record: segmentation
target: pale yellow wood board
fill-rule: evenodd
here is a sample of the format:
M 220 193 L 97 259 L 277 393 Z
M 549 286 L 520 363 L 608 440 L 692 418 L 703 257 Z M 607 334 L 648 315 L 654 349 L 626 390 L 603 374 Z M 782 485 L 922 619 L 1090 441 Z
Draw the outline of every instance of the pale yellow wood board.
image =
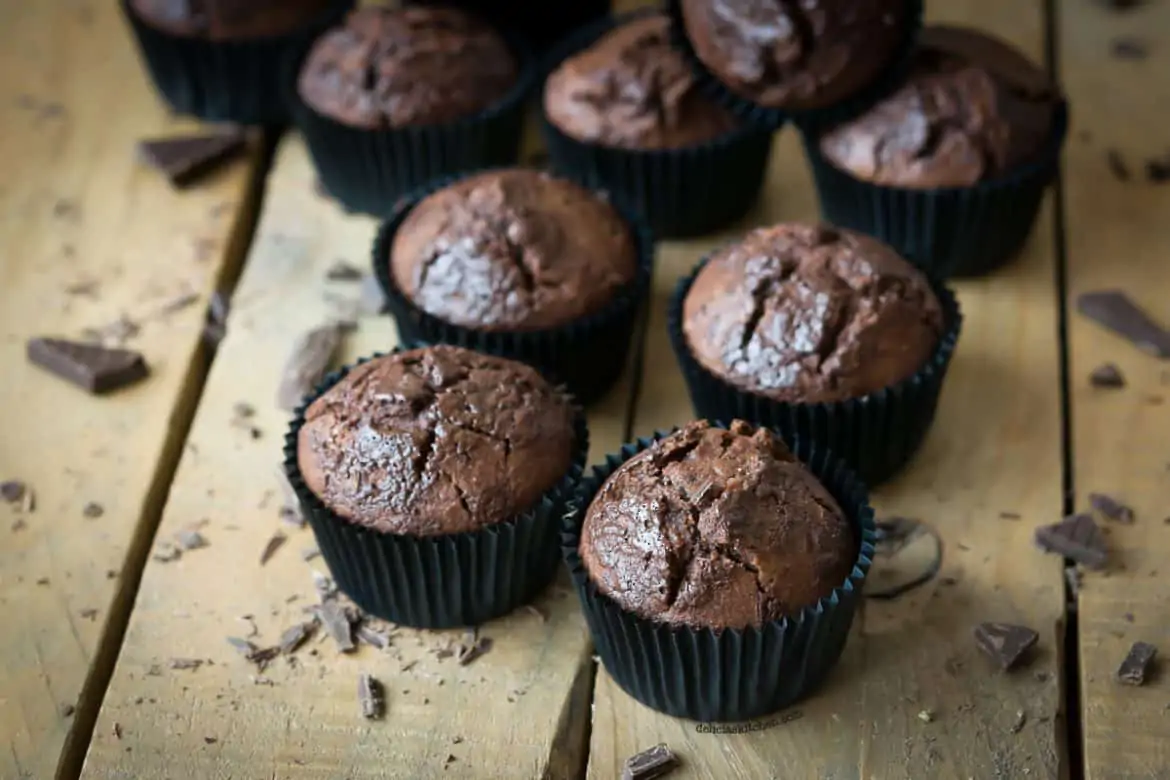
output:
M 1129 528 L 1107 523 L 1113 563 L 1107 573 L 1086 573 L 1079 596 L 1080 670 L 1086 776 L 1095 780 L 1170 776 L 1170 688 L 1165 674 L 1140 689 L 1119 685 L 1114 676 L 1133 641 L 1153 642 L 1163 654 L 1170 654 L 1170 588 L 1166 580 L 1170 533 L 1170 362 L 1149 356 L 1074 312 L 1078 293 L 1121 288 L 1162 324 L 1170 327 L 1170 184 L 1155 185 L 1145 181 L 1144 160 L 1170 156 L 1170 5 L 1155 2 L 1125 13 L 1111 13 L 1092 3 L 1061 3 L 1059 38 L 1063 81 L 1073 106 L 1075 123 L 1065 164 L 1071 397 L 1076 508 L 1086 509 L 1089 492 L 1109 493 L 1135 508 L 1138 521 Z M 1116 362 L 1129 382 L 1123 391 L 1091 388 L 1087 374 L 1103 362 Z M 1144 61 L 1123 61 L 1110 56 L 1114 40 L 1131 37 L 1148 45 L 1149 55 Z M 1109 171 L 1107 151 L 1117 150 L 1133 174 L 1132 181 L 1120 182 Z
M 232 267 L 233 224 L 246 217 L 247 195 L 257 155 L 246 156 L 188 191 L 177 194 L 161 176 L 134 160 L 134 143 L 141 137 L 190 130 L 195 125 L 171 119 L 149 86 L 115 2 L 44 1 L 0 3 L 0 278 L 0 479 L 20 479 L 33 487 L 36 505 L 31 515 L 0 504 L 0 702 L 0 778 L 52 777 L 63 749 L 93 717 L 113 655 L 102 651 L 105 631 L 124 622 L 137 575 L 147 535 L 157 518 L 206 360 L 198 345 L 209 294 Z M 141 322 L 141 333 L 128 343 L 145 354 L 153 375 L 141 385 L 105 398 L 94 398 L 25 362 L 25 339 L 38 334 L 79 338 L 84 329 L 109 324 L 123 314 Z M 183 310 L 164 315 L 165 304 L 189 293 L 199 296 Z M 83 518 L 83 507 L 92 500 L 105 508 L 100 519 Z M 79 700 L 91 669 L 104 666 L 96 685 Z M 93 294 L 68 294 L 68 288 L 93 282 Z M 78 707 L 73 718 L 61 714 L 66 705 Z M 19 518 L 25 530 L 9 531 Z
M 573 593 L 561 582 L 541 601 L 548 623 L 523 610 L 481 629 L 495 641 L 492 652 L 464 668 L 429 651 L 461 638 L 461 634 L 402 631 L 388 654 L 365 648 L 352 656 L 339 657 L 329 644 L 313 645 L 319 654 L 299 651 L 295 669 L 281 660 L 267 673 L 274 686 L 252 684 L 253 669 L 228 646 L 224 637 L 248 633 L 239 615 L 254 614 L 261 644 L 274 642 L 314 599 L 311 569 L 324 570 L 322 561 L 302 562 L 299 551 L 314 544 L 310 530 L 297 531 L 264 568 L 257 563 L 262 547 L 277 529 L 280 498 L 275 477 L 288 416 L 273 403 L 282 366 L 297 334 L 323 322 L 337 307 L 326 300 L 357 296 L 357 284 L 323 281 L 326 270 L 339 258 L 367 268 L 375 221 L 347 215 L 314 193 L 312 167 L 302 142 L 293 136 L 280 144 L 255 242 L 236 295 L 227 336 L 214 363 L 161 523 L 160 540 L 200 521 L 211 545 L 168 564 L 150 560 L 83 773 L 86 778 L 170 777 L 567 777 L 582 764 L 591 667 L 587 634 Z M 595 454 L 617 448 L 623 435 L 630 388 L 623 384 L 589 415 Z M 397 339 L 389 317 L 363 318 L 346 340 L 345 361 L 394 346 Z M 360 717 L 355 683 L 360 672 L 375 674 L 388 688 L 386 720 L 370 723 Z M 244 401 L 258 409 L 253 423 L 264 432 L 258 441 L 230 425 L 235 403 Z M 215 661 L 193 672 L 166 669 L 171 657 L 193 657 Z
M 842 661 L 823 691 L 798 707 L 801 718 L 748 734 L 697 734 L 695 725 L 656 714 L 627 697 L 602 671 L 597 679 L 589 777 L 614 778 L 626 756 L 659 742 L 668 742 L 683 758 L 677 778 L 1003 778 L 1060 776 L 1064 755 L 1058 665 L 1063 629 L 1063 585 L 1060 560 L 1042 556 L 1030 543 L 1034 525 L 1058 519 L 1061 508 L 1060 394 L 1052 216 L 1047 208 L 1025 252 L 1014 265 L 985 280 L 956 283 L 967 320 L 934 427 L 922 451 L 904 475 L 874 496 L 880 514 L 919 517 L 934 524 L 947 544 L 943 571 L 933 584 L 893 602 L 868 602 Z M 692 413 L 665 334 L 665 306 L 676 281 L 707 251 L 733 237 L 736 231 L 700 241 L 664 244 L 661 250 L 634 433 L 641 434 L 687 421 Z M 816 218 L 815 196 L 797 136 L 789 129 L 777 141 L 764 200 L 741 227 L 782 220 Z M 936 2 L 928 7 L 931 20 L 974 24 L 997 32 L 1042 61 L 1045 21 L 1041 2 Z M 987 619 L 1032 625 L 1042 637 L 1030 668 L 1005 677 L 992 671 L 973 645 L 972 626 Z M 999 518 L 1000 511 L 1019 513 L 1018 522 Z M 1027 722 L 1013 735 L 1018 710 Z M 933 713 L 929 724 L 918 717 L 923 710 Z

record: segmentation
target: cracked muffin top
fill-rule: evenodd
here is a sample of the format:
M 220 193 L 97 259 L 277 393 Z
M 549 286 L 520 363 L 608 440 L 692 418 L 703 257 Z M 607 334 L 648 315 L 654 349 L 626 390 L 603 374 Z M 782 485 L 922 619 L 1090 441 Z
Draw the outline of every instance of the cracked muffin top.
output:
M 351 13 L 343 26 L 329 31 L 314 44 L 300 72 L 298 91 L 305 103 L 317 112 L 356 128 L 381 129 L 449 122 L 474 115 L 502 99 L 518 80 L 519 67 L 504 38 L 477 17 L 455 9 L 364 7 Z
M 588 49 L 562 62 L 545 84 L 544 105 L 548 120 L 565 134 L 583 142 L 632 149 L 670 149 L 697 145 L 724 135 L 737 126 L 731 114 L 699 91 L 691 70 L 670 43 L 668 18 L 662 14 L 654 14 L 625 23 L 605 35 Z
M 413 208 L 396 232 L 389 260 L 395 286 L 419 308 L 449 323 L 483 330 L 522 331 L 554 328 L 601 309 L 636 276 L 637 252 L 633 233 L 612 205 L 575 184 L 529 169 L 494 171 L 464 179 L 425 198 Z
M 651 620 L 699 628 L 740 629 L 776 620 L 810 606 L 846 582 L 857 558 L 858 542 L 852 526 L 832 496 L 773 433 L 735 420 L 727 431 L 698 420 L 628 460 L 609 477 L 587 509 L 579 549 L 586 570 L 601 591 L 623 608 Z
M 356 367 L 308 407 L 298 438 L 297 462 L 306 485 L 331 511 L 350 522 L 383 532 L 420 537 L 472 531 L 508 520 L 530 508 L 570 470 L 575 444 L 572 405 L 529 366 L 449 346 L 436 346 L 380 357 Z
M 823 108 L 847 98 L 873 81 L 891 60 L 905 33 L 907 0 L 681 0 L 684 30 L 698 58 L 730 91 L 769 108 L 804 110 Z
M 903 87 L 859 117 L 821 137 L 820 150 L 835 165 L 861 179 L 888 186 L 928 188 L 968 186 L 1003 174 L 1035 158 L 1051 136 L 1059 95 L 1048 75 L 1011 46 L 975 30 L 939 26 L 923 29 L 913 68 Z
M 910 377 L 929 360 L 944 330 L 942 309 L 925 276 L 876 238 L 825 226 L 782 224 L 749 232 L 743 240 L 714 254 L 694 279 L 683 305 L 683 333 L 692 354 L 706 369 L 736 387 L 785 402 L 808 403 L 829 402 L 864 396 Z
M 207 38 L 213 40 L 229 40 L 284 35 L 313 20 L 333 4 L 334 0 L 131 0 L 131 6 L 138 17 L 155 27 L 173 35 Z

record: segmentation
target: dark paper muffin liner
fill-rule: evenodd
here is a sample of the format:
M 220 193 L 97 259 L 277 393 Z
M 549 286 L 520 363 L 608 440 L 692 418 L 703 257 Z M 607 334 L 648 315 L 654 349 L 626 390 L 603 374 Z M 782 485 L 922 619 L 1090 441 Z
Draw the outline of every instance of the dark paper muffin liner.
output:
M 574 30 L 609 14 L 611 9 L 611 0 L 407 0 L 404 5 L 453 5 L 473 12 L 493 23 L 517 31 L 522 34 L 536 51 L 545 51 L 562 40 Z
M 281 125 L 290 121 L 282 84 L 286 61 L 325 30 L 338 24 L 355 5 L 355 0 L 336 0 L 328 10 L 297 30 L 283 35 L 222 41 L 173 34 L 152 26 L 138 16 L 127 0 L 122 0 L 122 7 L 132 29 L 148 71 L 158 91 L 174 111 L 207 120 L 254 125 Z
M 840 401 L 802 404 L 776 400 L 740 388 L 713 374 L 694 357 L 683 331 L 683 305 L 695 277 L 708 260 L 704 259 L 693 272 L 679 282 L 668 308 L 668 328 L 672 346 L 685 379 L 696 415 L 711 419 L 741 419 L 777 430 L 784 438 L 810 442 L 827 449 L 852 467 L 868 485 L 880 484 L 899 472 L 919 449 L 933 421 L 938 399 L 961 329 L 962 317 L 958 302 L 950 290 L 932 281 L 932 287 L 943 308 L 944 331 L 934 352 L 925 365 L 911 377 L 863 397 Z
M 628 149 L 581 141 L 562 132 L 544 113 L 543 88 L 540 95 L 542 132 L 548 148 L 552 169 L 593 189 L 617 192 L 630 207 L 645 218 L 659 238 L 696 236 L 716 231 L 746 214 L 757 199 L 766 174 L 773 134 L 747 123 L 729 133 L 705 143 L 678 149 Z M 579 31 L 557 47 L 550 57 L 545 79 L 566 59 L 587 48 L 612 29 L 658 9 L 648 10 L 605 19 Z
M 742 630 L 717 630 L 667 626 L 625 610 L 599 591 L 585 569 L 578 549 L 586 510 L 607 478 L 622 464 L 669 433 L 660 431 L 654 437 L 639 439 L 583 475 L 563 521 L 562 551 L 577 590 L 598 655 L 610 675 L 631 697 L 660 712 L 702 722 L 747 720 L 786 708 L 815 691 L 836 664 L 844 648 L 874 552 L 875 526 L 866 488 L 845 465 L 825 450 L 795 442 L 793 449 L 833 495 L 853 525 L 859 542 L 856 562 L 847 580 L 816 604 L 792 616 Z
M 634 280 L 624 288 L 602 309 L 556 328 L 530 331 L 490 331 L 452 324 L 424 311 L 413 303 L 397 286 L 390 270 L 390 254 L 396 232 L 411 211 L 422 199 L 466 177 L 453 177 L 434 182 L 402 200 L 392 217 L 381 225 L 375 238 L 372 256 L 373 272 L 386 298 L 389 311 L 396 321 L 401 339 L 419 342 L 451 344 L 498 356 L 519 360 L 534 366 L 551 381 L 565 385 L 584 405 L 597 400 L 613 386 L 623 373 L 639 312 L 649 293 L 654 251 L 654 239 L 651 231 L 619 203 L 611 201 L 631 230 L 637 251 L 637 266 Z
M 545 493 L 533 508 L 507 521 L 470 532 L 424 537 L 418 537 L 381 532 L 357 525 L 331 512 L 304 482 L 297 460 L 297 441 L 307 407 L 354 368 L 372 357 L 330 374 L 296 411 L 285 438 L 283 467 L 338 587 L 366 613 L 406 626 L 437 629 L 477 625 L 503 615 L 534 598 L 553 580 L 559 561 L 558 543 L 561 520 L 572 489 L 583 470 L 589 446 L 585 415 L 578 407 L 574 414 L 575 448 L 570 468 L 560 483 Z
M 822 108 L 804 110 L 773 108 L 761 105 L 731 90 L 718 79 L 698 57 L 685 31 L 681 0 L 667 0 L 666 9 L 671 19 L 672 41 L 688 62 L 698 78 L 701 89 L 742 118 L 764 128 L 775 129 L 781 127 L 786 119 L 790 119 L 803 129 L 811 130 L 837 124 L 859 114 L 895 89 L 907 72 L 912 61 L 917 35 L 922 26 L 923 0 L 906 0 L 907 12 L 904 21 L 903 37 L 888 63 L 872 81 L 847 98 Z
M 519 79 L 501 99 L 479 113 L 452 122 L 379 129 L 354 127 L 316 111 L 302 100 L 298 86 L 299 74 L 309 50 L 292 60 L 284 85 L 295 123 L 304 138 L 324 189 L 347 209 L 384 218 L 391 214 L 399 198 L 439 177 L 477 170 L 515 164 L 519 159 L 527 99 L 538 77 L 538 64 L 527 44 L 516 33 L 501 30 L 519 65 Z
M 823 217 L 833 224 L 863 232 L 883 240 L 936 279 L 983 275 L 1004 265 L 1021 251 L 1036 221 L 1047 187 L 1055 179 L 1068 126 L 1068 108 L 1063 102 L 1058 106 L 1052 137 L 1036 160 L 999 178 L 962 188 L 919 189 L 884 186 L 858 179 L 831 163 L 821 152 L 818 133 L 804 133 L 804 145 L 813 170 Z

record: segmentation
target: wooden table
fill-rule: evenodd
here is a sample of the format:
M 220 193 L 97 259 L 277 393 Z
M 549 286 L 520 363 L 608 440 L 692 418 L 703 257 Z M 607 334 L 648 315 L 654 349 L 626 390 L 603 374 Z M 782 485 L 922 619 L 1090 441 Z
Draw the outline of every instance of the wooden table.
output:
M 1070 303 L 1080 291 L 1121 287 L 1163 322 L 1170 322 L 1170 185 L 1147 182 L 1141 161 L 1170 153 L 1170 2 L 1118 13 L 1090 0 L 932 0 L 930 18 L 984 26 L 1055 66 L 1072 102 L 1074 121 L 1061 178 L 1022 257 L 990 278 L 956 283 L 967 321 L 933 431 L 911 469 L 874 496 L 880 514 L 919 517 L 936 528 L 945 543 L 944 567 L 935 581 L 895 601 L 866 603 L 840 666 L 819 694 L 754 732 L 710 734 L 637 705 L 596 667 L 575 598 L 562 581 L 529 610 L 481 627 L 496 642 L 491 653 L 464 667 L 434 652 L 460 635 L 399 630 L 390 649 L 341 655 L 316 643 L 260 674 L 224 640 L 231 635 L 272 643 L 313 598 L 311 532 L 287 530 L 288 542 L 262 567 L 259 552 L 280 527 L 277 464 L 286 416 L 274 403 L 280 368 L 295 338 L 358 298 L 357 284 L 323 279 L 338 259 L 365 266 L 374 222 L 346 215 L 314 191 L 312 167 L 298 137 L 285 136 L 269 162 L 260 146 L 198 187 L 178 193 L 132 159 L 135 139 L 194 127 L 169 117 L 148 86 L 115 4 L 93 0 L 0 3 L 0 291 L 0 479 L 22 479 L 34 490 L 35 507 L 0 505 L 0 778 L 126 778 L 616 777 L 627 755 L 666 741 L 684 760 L 679 778 L 1170 778 L 1170 678 L 1156 677 L 1143 688 L 1122 687 L 1113 676 L 1132 641 L 1170 647 L 1170 410 L 1170 364 L 1149 357 L 1076 315 Z M 816 217 L 812 185 L 792 131 L 778 135 L 766 192 L 754 213 L 733 231 L 695 241 L 662 243 L 642 344 L 622 384 L 591 412 L 595 459 L 630 437 L 686 421 L 691 415 L 664 333 L 666 295 L 701 254 L 754 224 Z M 34 335 L 76 336 L 124 316 L 141 326 L 127 337 L 155 369 L 148 383 L 107 398 L 93 399 L 25 364 L 24 341 Z M 1090 491 L 1110 492 L 1136 508 L 1136 523 L 1108 526 L 1114 564 L 1068 592 L 1062 562 L 1032 546 L 1034 528 L 1083 507 Z M 972 626 L 985 619 L 1024 623 L 1040 631 L 1038 653 L 1026 670 L 1007 675 L 992 672 L 972 644 Z M 395 345 L 396 333 L 386 318 L 364 317 L 345 343 L 345 360 Z M 228 334 L 214 355 L 200 339 L 208 300 L 216 289 L 233 292 Z M 366 671 L 388 687 L 386 720 L 371 723 L 359 717 L 355 680 Z M 151 556 L 154 545 L 196 526 L 211 544 L 167 563 Z M 1121 366 L 1129 386 L 1112 392 L 1089 387 L 1088 371 L 1107 360 Z M 1117 59 L 1111 47 L 1125 36 L 1147 43 L 1146 59 Z M 231 422 L 240 401 L 256 408 L 252 432 Z M 1131 180 L 1120 180 L 1106 161 L 1112 148 L 1128 162 Z M 200 659 L 198 669 L 170 669 L 173 658 Z

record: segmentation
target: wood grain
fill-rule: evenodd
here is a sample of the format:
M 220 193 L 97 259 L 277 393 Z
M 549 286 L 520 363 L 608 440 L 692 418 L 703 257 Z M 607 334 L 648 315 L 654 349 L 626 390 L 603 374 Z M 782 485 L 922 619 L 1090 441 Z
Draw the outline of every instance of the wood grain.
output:
M 262 548 L 278 527 L 279 492 L 275 473 L 288 414 L 275 407 L 276 390 L 289 348 L 300 333 L 325 321 L 358 295 L 356 282 L 324 282 L 325 271 L 340 258 L 366 268 L 375 227 L 372 219 L 347 216 L 314 193 L 312 168 L 300 140 L 283 141 L 272 174 L 254 247 L 237 292 L 228 331 L 215 362 L 163 518 L 158 538 L 166 540 L 183 528 L 198 525 L 211 544 L 170 563 L 150 561 L 86 764 L 85 778 L 275 776 L 285 778 L 572 777 L 582 765 L 592 671 L 588 640 L 575 597 L 563 582 L 554 587 L 539 603 L 548 620 L 524 609 L 480 629 L 495 642 L 491 651 L 466 667 L 435 652 L 462 639 L 461 632 L 397 631 L 392 646 L 381 654 L 365 646 L 351 656 L 339 656 L 329 643 L 311 644 L 297 653 L 295 666 L 280 658 L 256 685 L 256 672 L 224 640 L 250 630 L 240 615 L 254 615 L 258 645 L 273 644 L 314 599 L 311 569 L 324 570 L 320 559 L 305 563 L 298 552 L 314 543 L 310 531 L 288 531 L 291 538 L 263 568 L 257 563 Z M 630 392 L 627 383 L 590 413 L 595 454 L 614 449 L 622 440 Z M 343 361 L 392 347 L 397 341 L 390 318 L 364 318 L 343 344 Z M 386 719 L 362 720 L 357 699 L 357 676 L 366 671 L 386 685 Z M 249 422 L 262 431 L 258 440 L 231 425 L 234 407 L 244 401 L 258 410 Z M 183 671 L 167 669 L 170 657 L 207 659 L 200 669 Z
M 988 279 L 956 283 L 967 320 L 934 427 L 921 453 L 903 476 L 874 496 L 880 514 L 918 517 L 935 525 L 946 545 L 943 571 L 932 584 L 892 602 L 867 602 L 839 668 L 821 692 L 793 710 L 752 724 L 756 733 L 700 733 L 694 724 L 661 716 L 632 701 L 602 671 L 598 674 L 589 773 L 590 778 L 614 778 L 626 756 L 665 740 L 685 762 L 677 778 L 978 778 L 1059 777 L 1064 759 L 1058 661 L 1063 634 L 1063 587 L 1060 561 L 1040 555 L 1030 542 L 1034 525 L 1058 519 L 1061 509 L 1061 431 L 1053 222 L 1048 208 L 1019 261 Z M 692 414 L 665 335 L 665 303 L 676 281 L 706 252 L 731 235 L 662 246 L 634 434 L 685 422 Z M 937 0 L 928 7 L 932 20 L 974 24 L 999 33 L 1042 61 L 1045 25 L 1042 2 Z M 812 186 L 795 134 L 788 130 L 777 141 L 765 196 L 749 224 L 816 217 Z M 977 652 L 970 632 L 984 620 L 1021 622 L 1041 632 L 1039 650 L 1029 668 L 1007 676 L 994 672 Z M 1019 520 L 1001 519 L 1000 512 L 1016 513 Z
M 1127 13 L 1112 13 L 1094 4 L 1063 3 L 1061 7 L 1059 34 L 1062 79 L 1074 109 L 1075 126 L 1066 155 L 1065 173 L 1071 393 L 1076 508 L 1086 510 L 1089 492 L 1108 493 L 1136 509 L 1136 522 L 1128 527 L 1106 522 L 1112 561 L 1106 573 L 1086 573 L 1079 596 L 1080 673 L 1086 777 L 1091 780 L 1160 777 L 1170 774 L 1170 696 L 1165 675 L 1156 676 L 1142 688 L 1122 687 L 1114 677 L 1132 642 L 1147 641 L 1170 654 L 1170 590 L 1165 575 L 1170 543 L 1170 406 L 1170 363 L 1149 356 L 1074 313 L 1077 294 L 1100 289 L 1122 289 L 1165 326 L 1170 326 L 1170 263 L 1166 262 L 1170 239 L 1170 184 L 1156 185 L 1145 179 L 1145 160 L 1170 157 L 1170 139 L 1165 129 L 1170 118 L 1170 5 L 1152 2 Z M 1122 391 L 1091 388 L 1087 374 L 1103 362 L 1117 363 L 1129 383 Z M 1150 52 L 1144 61 L 1120 60 L 1110 55 L 1115 40 L 1142 41 Z M 1122 157 L 1133 179 L 1121 182 L 1109 169 L 1109 150 Z
M 247 155 L 188 191 L 176 194 L 162 177 L 134 161 L 134 142 L 144 135 L 166 135 L 194 127 L 170 118 L 147 84 L 115 3 L 46 0 L 0 5 L 0 160 L 0 364 L 0 480 L 23 479 L 36 494 L 32 514 L 0 503 L 0 703 L 0 778 L 52 778 L 64 749 L 66 765 L 79 760 L 113 660 L 144 557 L 195 401 L 206 358 L 200 351 L 200 334 L 209 293 L 237 268 L 257 154 Z M 107 397 L 97 399 L 26 363 L 23 344 L 31 336 L 81 337 L 86 329 L 106 326 L 124 315 L 141 327 L 127 345 L 144 353 L 153 373 L 145 383 Z M 92 501 L 102 507 L 101 517 L 85 517 L 83 508 Z

